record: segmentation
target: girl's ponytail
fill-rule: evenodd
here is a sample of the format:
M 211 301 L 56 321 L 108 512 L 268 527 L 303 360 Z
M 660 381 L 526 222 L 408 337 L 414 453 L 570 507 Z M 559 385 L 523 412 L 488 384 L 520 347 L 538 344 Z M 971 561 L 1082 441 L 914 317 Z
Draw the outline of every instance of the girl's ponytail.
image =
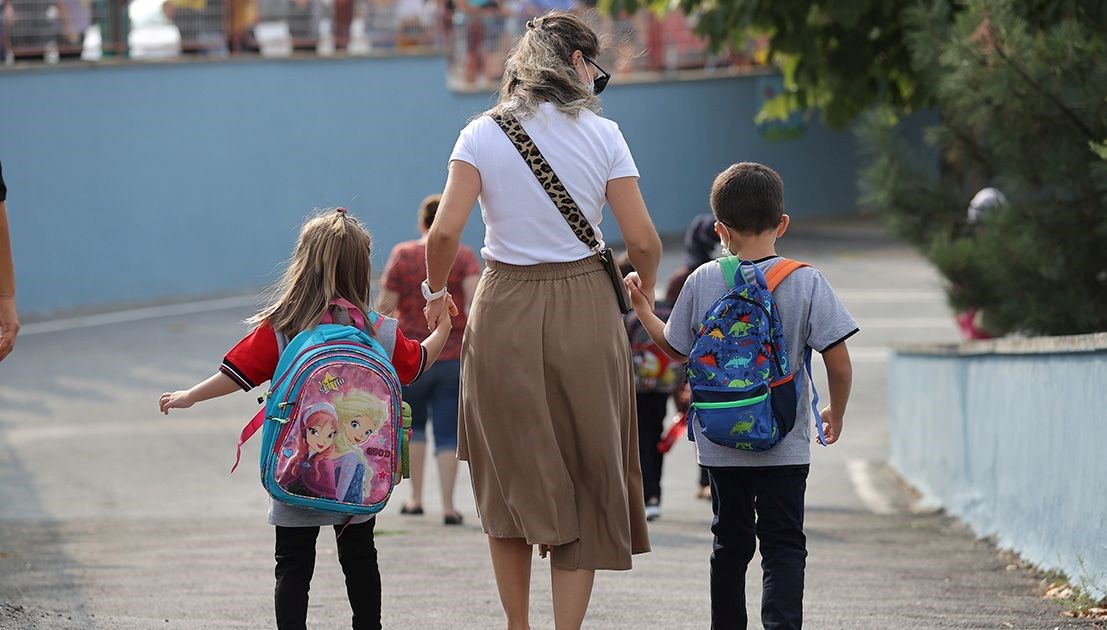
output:
M 269 291 L 269 304 L 247 321 L 252 324 L 267 322 L 277 331 L 291 337 L 301 331 L 316 326 L 332 300 L 344 298 L 363 311 L 368 311 L 371 300 L 370 280 L 371 268 L 371 236 L 361 223 L 343 207 L 315 213 L 304 223 L 291 260 L 282 277 Z

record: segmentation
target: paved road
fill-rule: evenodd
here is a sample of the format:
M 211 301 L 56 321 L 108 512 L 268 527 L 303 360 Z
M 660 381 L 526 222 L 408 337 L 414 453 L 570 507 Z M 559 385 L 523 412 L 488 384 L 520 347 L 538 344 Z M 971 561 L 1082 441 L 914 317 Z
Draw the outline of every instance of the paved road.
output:
M 253 468 L 258 445 L 248 446 L 240 472 L 228 476 L 238 429 L 257 407 L 252 395 L 238 394 L 165 418 L 156 413 L 157 394 L 204 378 L 245 329 L 239 323 L 251 310 L 241 303 L 218 310 L 40 332 L 50 324 L 31 325 L 13 355 L 0 366 L 0 628 L 265 628 L 272 624 L 272 530 L 264 521 L 266 501 Z M 1036 580 L 945 517 L 906 511 L 911 498 L 884 466 L 888 440 L 884 367 L 889 342 L 956 339 L 934 272 L 912 253 L 864 225 L 849 229 L 824 227 L 792 234 L 780 243 L 782 253 L 817 264 L 837 287 L 864 330 L 849 343 L 855 363 L 855 391 L 841 444 L 816 451 L 808 493 L 807 529 L 809 537 L 806 613 L 811 628 L 1052 628 L 1082 624 L 1059 616 L 1060 607 L 1035 595 Z M 386 628 L 497 628 L 503 624 L 484 540 L 475 519 L 467 477 L 461 477 L 459 496 L 468 520 L 463 528 L 444 528 L 433 500 L 425 517 L 399 516 L 397 500 L 378 519 Z M 633 572 L 600 574 L 586 628 L 707 628 L 707 558 L 710 551 L 709 505 L 693 498 L 696 473 L 691 445 L 682 442 L 665 464 L 663 519 L 650 525 L 654 552 L 637 558 Z M 322 534 L 309 619 L 314 628 L 348 627 L 348 606 L 329 533 Z M 548 571 L 536 562 L 532 607 L 534 628 L 552 628 Z M 751 610 L 757 611 L 760 573 L 752 566 L 749 578 Z M 680 256 L 667 254 L 662 271 L 673 269 Z M 432 474 L 427 497 L 437 496 Z

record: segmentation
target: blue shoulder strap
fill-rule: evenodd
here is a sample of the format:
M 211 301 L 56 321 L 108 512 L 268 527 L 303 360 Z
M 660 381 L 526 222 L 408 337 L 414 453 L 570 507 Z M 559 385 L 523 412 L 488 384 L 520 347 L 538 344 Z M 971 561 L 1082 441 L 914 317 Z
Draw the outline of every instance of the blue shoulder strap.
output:
M 728 256 L 717 259 L 721 267 L 728 290 L 743 284 L 756 284 L 767 288 L 768 285 L 764 274 L 756 263 L 742 260 L 739 256 Z
M 812 395 L 811 406 L 815 420 L 818 436 L 818 440 L 821 445 L 826 446 L 826 441 L 820 411 L 818 407 L 819 397 L 813 379 L 811 366 L 812 348 L 806 347 L 804 355 L 804 368 L 803 372 L 797 373 L 797 377 L 801 377 L 803 373 L 806 373 L 809 385 Z M 800 386 L 807 386 L 805 383 Z

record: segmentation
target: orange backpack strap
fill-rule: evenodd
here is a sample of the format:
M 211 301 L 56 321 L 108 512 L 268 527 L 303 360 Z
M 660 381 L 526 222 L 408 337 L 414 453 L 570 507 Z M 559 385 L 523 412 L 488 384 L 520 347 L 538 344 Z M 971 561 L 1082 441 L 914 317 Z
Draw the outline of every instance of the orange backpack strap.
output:
M 789 275 L 796 270 L 802 267 L 810 267 L 810 264 L 786 258 L 782 258 L 779 262 L 772 266 L 765 275 L 767 287 L 770 291 L 774 291 L 781 282 Z

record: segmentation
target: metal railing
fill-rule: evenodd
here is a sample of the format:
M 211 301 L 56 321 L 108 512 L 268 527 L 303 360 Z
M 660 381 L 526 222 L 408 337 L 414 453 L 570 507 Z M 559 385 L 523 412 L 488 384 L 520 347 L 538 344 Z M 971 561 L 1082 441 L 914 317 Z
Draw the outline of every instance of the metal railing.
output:
M 449 58 L 449 81 L 454 88 L 477 89 L 496 86 L 502 73 L 503 61 L 513 41 L 524 31 L 526 21 L 555 7 L 579 12 L 589 20 L 607 46 L 599 62 L 613 74 L 662 73 L 756 64 L 753 49 L 711 55 L 705 42 L 693 33 L 693 24 L 679 12 L 660 18 L 647 11 L 612 19 L 565 0 L 524 0 L 507 4 L 494 0 L 0 0 L 0 56 L 7 62 L 50 63 L 79 58 L 93 61 L 108 57 L 144 59 L 198 55 L 221 56 L 244 53 L 283 57 L 295 53 L 330 55 L 338 53 L 357 55 L 419 48 L 444 50 Z

